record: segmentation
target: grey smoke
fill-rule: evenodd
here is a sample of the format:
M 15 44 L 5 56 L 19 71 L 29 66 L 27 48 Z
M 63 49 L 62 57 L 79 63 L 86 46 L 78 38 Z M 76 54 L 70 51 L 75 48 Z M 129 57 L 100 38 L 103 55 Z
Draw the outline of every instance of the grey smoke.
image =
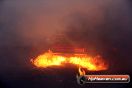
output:
M 131 4 L 130 0 L 80 0 L 64 0 L 66 1 L 58 0 L 54 1 L 54 0 L 4 0 L 0 2 L 0 45 L 1 47 L 6 46 L 10 47 L 15 46 L 27 46 L 44 47 L 48 45 L 50 41 L 50 38 L 55 36 L 57 34 L 62 33 L 66 35 L 69 39 L 81 46 L 83 45 L 85 47 L 89 49 L 97 50 L 99 52 L 103 54 L 110 60 L 109 56 L 113 55 L 113 53 L 117 52 L 117 57 L 112 60 L 116 60 L 115 61 L 122 59 L 121 60 L 125 61 L 130 64 L 131 52 L 132 47 L 131 44 L 132 44 L 131 39 L 132 27 L 131 22 L 132 24 L 132 20 L 131 16 L 132 16 Z M 121 64 L 123 63 L 122 61 Z

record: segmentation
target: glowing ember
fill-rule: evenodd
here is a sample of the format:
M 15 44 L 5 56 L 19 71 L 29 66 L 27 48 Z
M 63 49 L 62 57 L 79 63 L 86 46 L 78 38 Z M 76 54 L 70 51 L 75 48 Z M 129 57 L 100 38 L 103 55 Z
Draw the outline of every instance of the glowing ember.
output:
M 93 71 L 106 70 L 108 67 L 100 56 L 92 57 L 88 56 L 87 54 L 81 55 L 76 55 L 76 54 L 74 55 L 73 53 L 72 57 L 70 54 L 69 56 L 59 55 L 55 54 L 50 51 L 45 53 L 41 55 L 40 55 L 34 59 L 31 59 L 31 62 L 37 67 L 45 68 L 51 66 L 61 66 L 67 63 L 73 64 L 79 66 L 77 67 L 86 68 L 88 70 Z M 81 73 L 81 70 L 80 71 Z

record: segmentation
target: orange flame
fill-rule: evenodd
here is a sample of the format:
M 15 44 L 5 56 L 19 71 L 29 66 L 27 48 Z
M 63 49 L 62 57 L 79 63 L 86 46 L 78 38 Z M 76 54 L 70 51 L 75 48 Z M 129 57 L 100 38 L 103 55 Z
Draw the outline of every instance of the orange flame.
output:
M 32 61 L 34 65 L 38 67 L 46 67 L 56 65 L 62 65 L 62 63 L 66 61 L 65 57 L 57 55 L 53 55 L 53 53 L 51 52 L 47 52 L 49 53 L 45 53 L 43 54 L 38 56 L 35 60 L 31 59 L 31 63 Z
M 81 75 L 82 74 L 86 74 L 85 73 L 83 70 L 81 74 L 81 72 L 81 68 L 80 70 L 81 66 L 82 68 L 86 68 L 88 70 L 93 71 L 106 70 L 108 69 L 108 65 L 104 63 L 106 62 L 100 57 L 102 56 L 99 56 L 91 57 L 86 54 L 82 56 L 78 55 L 74 55 L 74 53 L 72 56 L 56 55 L 52 52 L 50 51 L 45 53 L 41 55 L 40 55 L 34 59 L 31 59 L 31 62 L 37 67 L 45 68 L 51 66 L 61 66 L 65 64 L 66 63 L 74 64 L 75 65 L 79 66 L 80 71 Z

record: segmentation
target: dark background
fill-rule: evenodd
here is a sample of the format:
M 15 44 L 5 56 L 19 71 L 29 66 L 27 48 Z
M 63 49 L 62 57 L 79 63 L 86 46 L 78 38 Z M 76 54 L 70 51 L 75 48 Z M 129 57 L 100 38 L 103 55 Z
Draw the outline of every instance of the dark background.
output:
M 131 56 L 132 50 L 132 1 L 130 0 L 71 0 L 55 0 L 0 0 L 0 84 L 1 88 L 82 88 L 115 88 L 130 88 L 130 84 L 88 84 L 81 86 L 77 84 L 76 79 L 76 75 L 78 72 L 77 66 L 67 65 L 64 67 L 52 67 L 44 69 L 40 69 L 36 68 L 30 63 L 30 59 L 35 57 L 40 54 L 44 52 L 50 48 L 50 44 L 54 43 L 53 38 L 58 34 L 63 34 L 71 41 L 76 45 L 85 47 L 93 54 L 97 53 L 101 54 L 104 58 L 109 64 L 109 69 L 106 71 L 95 72 L 91 72 L 87 71 L 87 73 L 100 74 L 127 74 L 132 75 L 131 65 L 132 61 L 132 54 Z

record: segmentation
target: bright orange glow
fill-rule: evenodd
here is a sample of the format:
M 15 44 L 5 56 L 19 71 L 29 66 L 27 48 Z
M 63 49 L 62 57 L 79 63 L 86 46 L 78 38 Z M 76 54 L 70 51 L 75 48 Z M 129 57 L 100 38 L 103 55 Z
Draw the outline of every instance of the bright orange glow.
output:
M 38 56 L 35 60 L 31 59 L 31 63 L 32 61 L 34 65 L 38 67 L 46 67 L 56 65 L 62 65 L 62 63 L 66 61 L 65 57 L 57 55 L 53 55 L 53 53 L 52 52 L 49 52 L 45 53 L 41 55 Z
M 108 69 L 108 65 L 103 60 L 101 57 L 102 56 L 99 56 L 91 57 L 86 54 L 82 55 L 78 55 L 74 54 L 71 56 L 70 54 L 69 56 L 61 55 L 54 54 L 54 53 L 50 51 L 45 53 L 41 55 L 40 55 L 34 59 L 31 59 L 31 62 L 37 67 L 45 68 L 51 66 L 61 66 L 67 63 L 75 65 L 82 68 L 86 68 L 87 70 L 94 71 L 104 70 Z

